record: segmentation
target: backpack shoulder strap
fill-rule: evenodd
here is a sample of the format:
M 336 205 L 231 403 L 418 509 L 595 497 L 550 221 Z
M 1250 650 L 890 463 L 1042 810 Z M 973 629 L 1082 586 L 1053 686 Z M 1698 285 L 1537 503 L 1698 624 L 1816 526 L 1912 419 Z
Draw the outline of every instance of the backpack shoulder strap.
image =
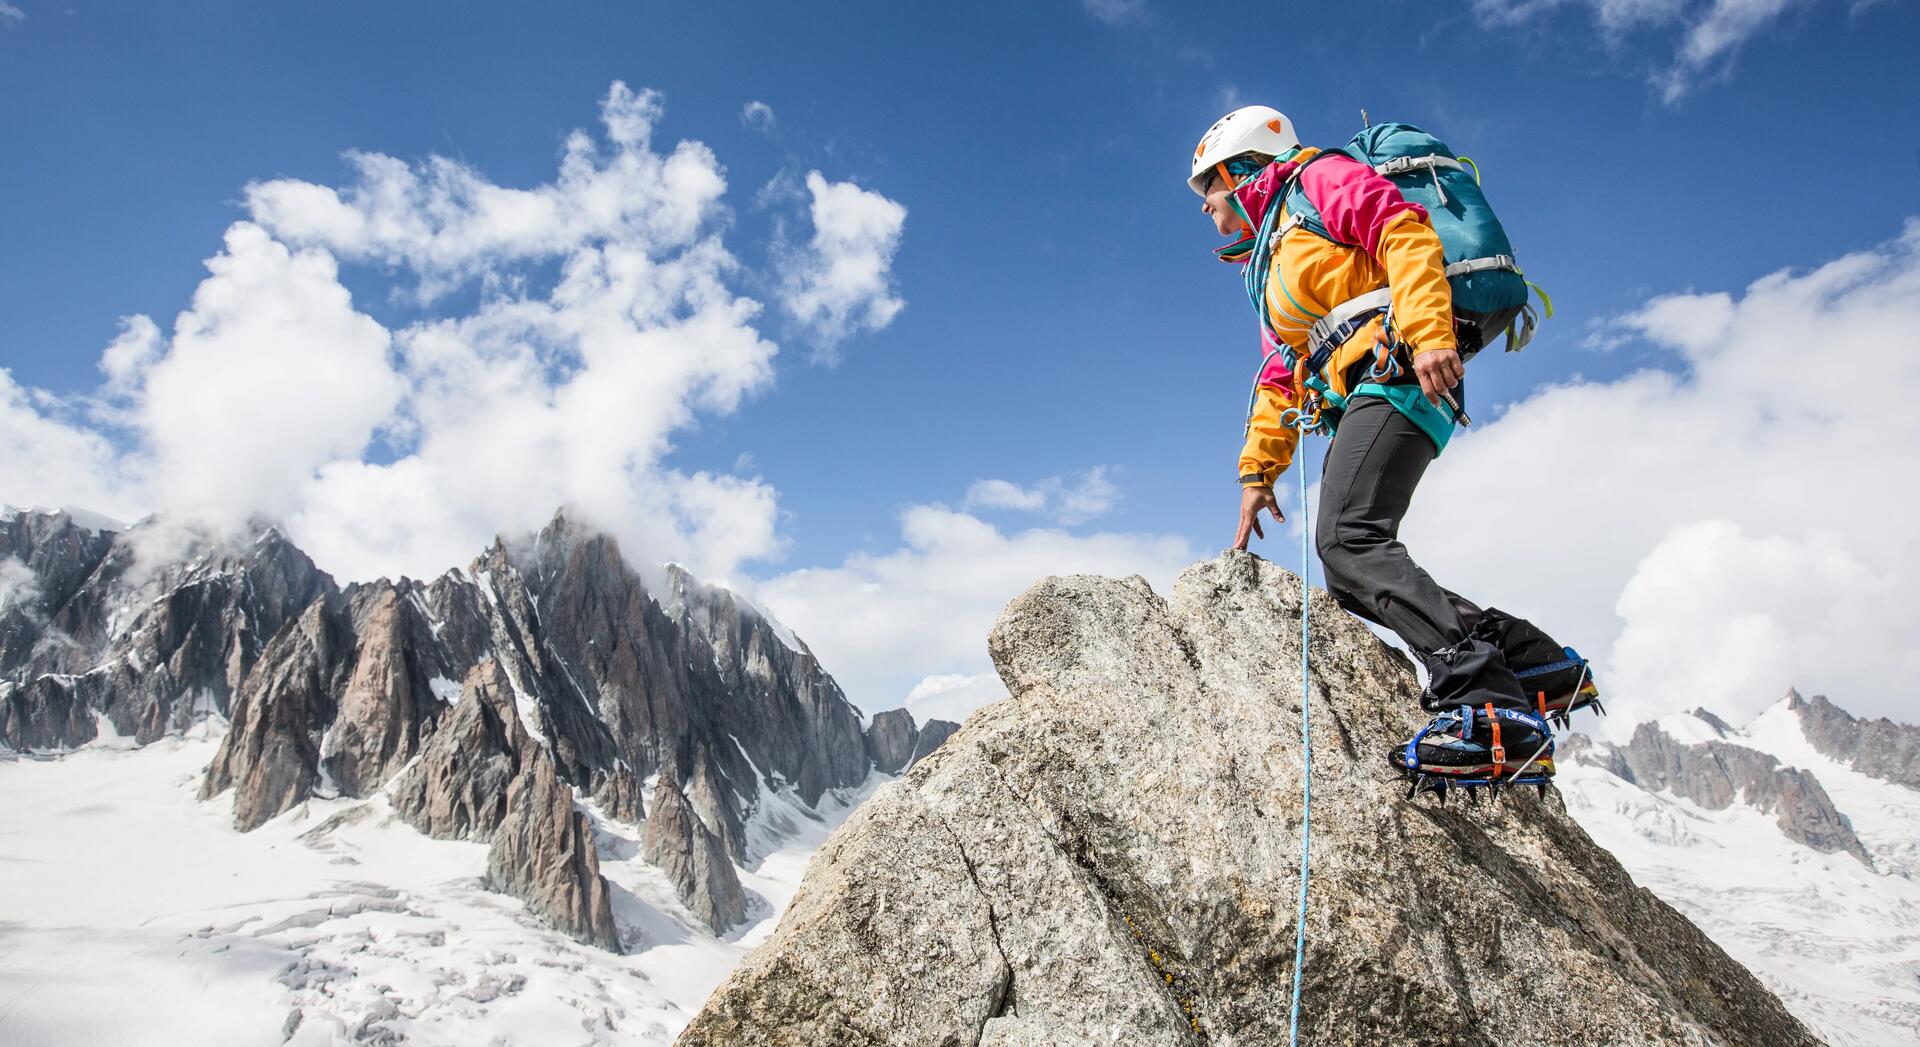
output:
M 1343 149 L 1331 149 L 1320 152 L 1300 165 L 1289 177 L 1282 199 L 1289 218 L 1289 225 L 1304 228 L 1316 235 L 1331 242 L 1343 243 L 1330 235 L 1319 209 L 1305 189 L 1303 175 L 1308 168 L 1322 160 L 1337 156 L 1352 160 L 1356 159 Z

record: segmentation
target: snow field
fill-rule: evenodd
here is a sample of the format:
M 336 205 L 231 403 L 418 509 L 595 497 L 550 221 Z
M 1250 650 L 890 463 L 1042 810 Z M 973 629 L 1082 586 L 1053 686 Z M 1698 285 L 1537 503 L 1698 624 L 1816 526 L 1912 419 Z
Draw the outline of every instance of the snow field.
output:
M 815 848 L 877 781 L 821 803 L 828 815 L 814 814 L 787 793 L 764 790 L 761 807 L 793 830 L 783 835 L 756 818 L 749 831 L 765 854 L 741 879 L 756 898 L 749 924 L 721 940 L 693 922 L 661 873 L 638 859 L 640 830 L 592 814 L 626 956 L 573 941 L 529 918 L 519 900 L 484 890 L 485 844 L 428 839 L 394 816 L 384 799 L 311 801 L 249 834 L 232 830 L 230 798 L 195 799 L 216 737 L 166 739 L 139 750 L 99 745 L 53 759 L 0 756 L 0 1042 L 15 1047 L 94 1044 L 158 1047 L 192 1043 L 307 1047 L 351 1043 L 444 1045 L 595 1044 L 655 1047 L 669 1043 L 746 951 L 770 933 Z

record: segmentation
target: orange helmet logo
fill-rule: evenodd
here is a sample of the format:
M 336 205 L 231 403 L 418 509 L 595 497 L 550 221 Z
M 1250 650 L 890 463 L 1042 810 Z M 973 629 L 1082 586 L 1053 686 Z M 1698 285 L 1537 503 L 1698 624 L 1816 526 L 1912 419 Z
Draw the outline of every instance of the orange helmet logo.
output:
M 1284 133 L 1284 128 L 1281 120 L 1276 118 L 1268 121 L 1266 125 L 1270 130 L 1277 134 Z

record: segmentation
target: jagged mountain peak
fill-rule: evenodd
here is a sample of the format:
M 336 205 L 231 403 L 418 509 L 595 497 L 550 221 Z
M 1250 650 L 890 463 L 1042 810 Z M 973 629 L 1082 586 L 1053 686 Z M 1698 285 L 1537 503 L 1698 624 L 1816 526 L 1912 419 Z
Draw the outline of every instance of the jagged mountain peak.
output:
M 751 863 L 749 826 L 767 789 L 791 790 L 801 806 L 861 783 L 871 770 L 859 716 L 803 644 L 783 642 L 763 618 L 723 589 L 687 581 L 693 600 L 671 615 L 651 593 L 612 537 L 563 510 L 535 535 L 498 537 L 468 565 L 427 582 L 384 578 L 340 587 L 274 525 L 225 534 L 152 519 L 118 534 L 91 534 L 62 516 L 16 514 L 0 522 L 0 562 L 12 562 L 10 594 L 0 611 L 0 738 L 13 748 L 72 748 L 108 732 L 146 743 L 211 716 L 231 722 L 203 784 L 206 797 L 232 795 L 235 824 L 250 830 L 316 797 L 371 797 L 412 767 L 438 776 L 408 783 L 409 796 L 435 798 L 462 817 L 423 818 L 423 826 L 479 826 L 507 855 L 489 877 L 587 941 L 611 942 L 587 829 L 562 826 L 551 834 L 512 820 L 553 810 L 559 795 L 591 797 L 603 816 L 640 820 L 644 779 L 669 768 L 727 860 L 703 864 L 702 880 L 726 898 L 734 862 Z
M 1628 745 L 1582 748 L 1580 759 L 1601 762 L 1613 773 L 1648 790 L 1664 790 L 1711 810 L 1723 810 L 1737 803 L 1775 817 L 1781 833 L 1788 838 L 1822 853 L 1842 852 L 1871 867 L 1874 861 L 1817 776 L 1749 745 L 1737 744 L 1741 737 L 1717 719 L 1681 714 L 1638 725 Z
M 1786 709 L 1797 717 L 1808 740 L 1818 751 L 1867 775 L 1912 789 L 1920 789 L 1920 726 L 1901 724 L 1884 717 L 1872 720 L 1856 718 L 1820 694 L 1805 700 L 1794 692 L 1785 703 Z
M 1914 789 L 1920 789 L 1920 725 L 1903 724 L 1884 717 L 1868 719 L 1855 716 L 1824 694 L 1807 696 L 1793 686 L 1782 697 L 1737 728 L 1704 707 L 1658 720 L 1660 728 L 1680 741 L 1700 741 L 1702 729 L 1748 748 L 1759 747 L 1789 764 L 1794 762 L 1788 754 L 1764 749 L 1764 740 L 1800 737 L 1811 750 L 1869 776 Z

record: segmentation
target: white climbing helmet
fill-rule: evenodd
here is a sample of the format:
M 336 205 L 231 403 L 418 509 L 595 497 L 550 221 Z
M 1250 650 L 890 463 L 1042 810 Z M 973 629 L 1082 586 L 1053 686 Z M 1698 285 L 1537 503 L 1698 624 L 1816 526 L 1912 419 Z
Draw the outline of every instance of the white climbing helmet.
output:
M 1188 185 L 1199 195 L 1205 195 L 1202 188 L 1208 173 L 1218 165 L 1249 152 L 1277 156 L 1299 147 L 1300 143 L 1291 120 L 1279 111 L 1268 106 L 1254 105 L 1240 108 L 1221 118 L 1206 131 L 1195 150 Z

